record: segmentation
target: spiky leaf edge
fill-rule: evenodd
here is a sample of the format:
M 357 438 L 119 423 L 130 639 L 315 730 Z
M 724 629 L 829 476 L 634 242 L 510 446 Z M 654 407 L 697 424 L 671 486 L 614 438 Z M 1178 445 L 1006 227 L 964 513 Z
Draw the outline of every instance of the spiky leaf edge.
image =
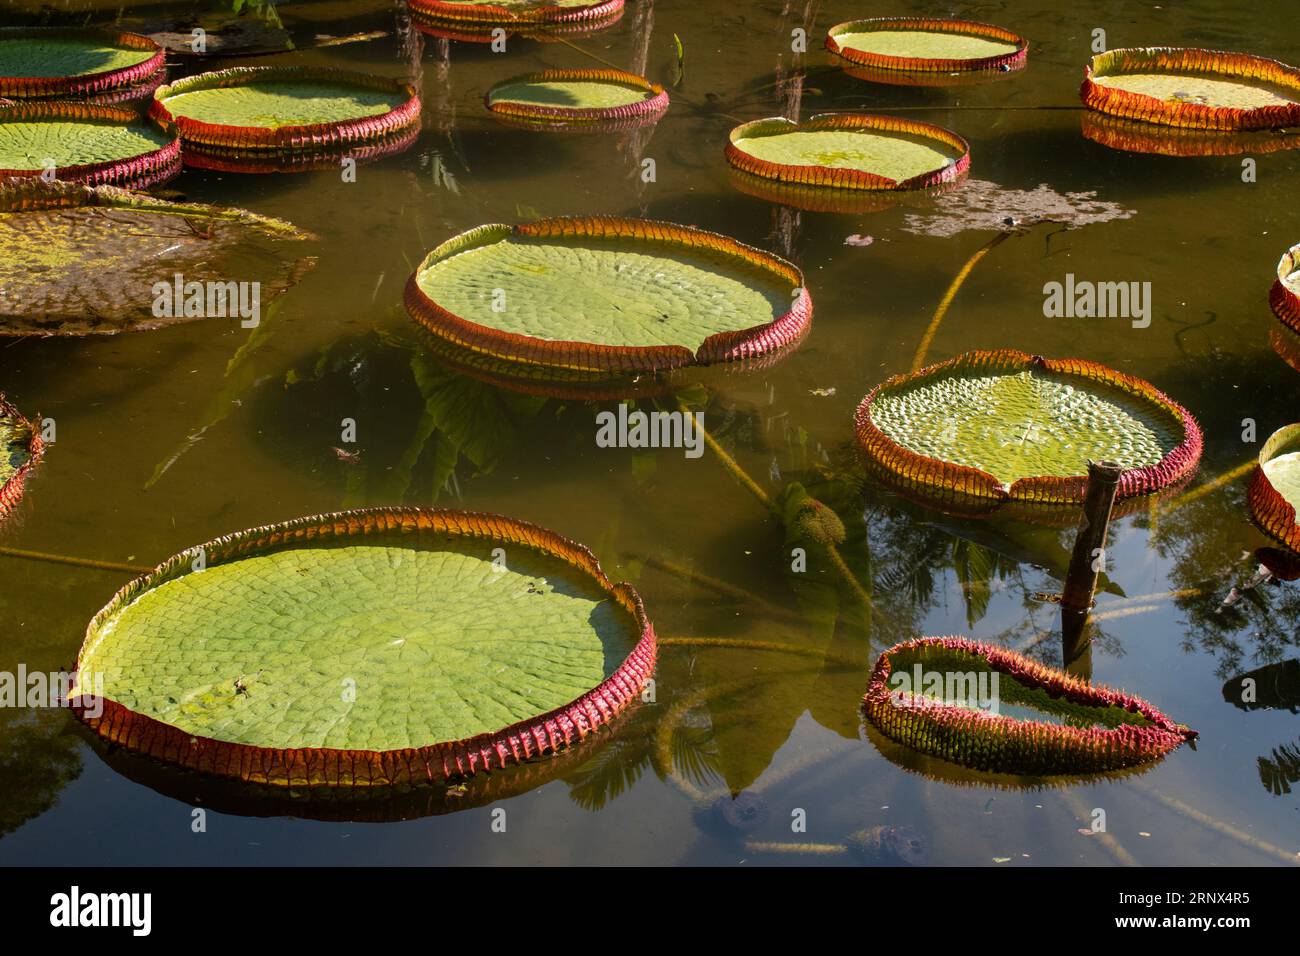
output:
M 484 96 L 484 106 L 498 117 L 534 122 L 556 122 L 590 124 L 613 124 L 613 129 L 621 129 L 647 121 L 668 108 L 669 98 L 665 88 L 636 74 L 610 69 L 553 69 L 522 74 L 497 83 Z M 520 83 L 576 81 L 611 84 L 629 87 L 650 95 L 641 101 L 616 107 L 574 108 L 544 106 L 507 101 L 492 102 L 493 93 L 501 87 Z
M 1089 683 L 1005 649 L 959 637 L 933 637 L 900 643 L 883 652 L 875 665 L 861 706 L 864 717 L 884 736 L 920 752 L 976 769 L 1005 774 L 1040 776 L 1113 772 L 1159 759 L 1184 742 L 1195 738 L 1197 733 L 1178 724 L 1143 699 Z M 1151 726 L 1124 724 L 1114 728 L 1082 727 L 988 715 L 914 694 L 898 700 L 889 687 L 893 655 L 931 647 L 982 658 L 995 670 L 1028 687 L 1041 688 L 1053 697 L 1091 708 L 1115 707 L 1143 716 Z
M 972 21 L 938 18 L 904 17 L 900 18 L 871 18 L 843 22 L 829 28 L 825 42 L 826 49 L 852 64 L 894 71 L 943 73 L 1000 70 L 1005 66 L 1017 70 L 1027 61 L 1028 41 L 1016 34 L 998 26 Z M 872 31 L 870 30 L 908 30 L 967 35 L 1014 44 L 1018 48 L 1010 53 L 980 58 L 963 59 L 903 57 L 871 53 L 841 46 L 835 38 L 841 34 Z
M 409 0 L 412 14 L 442 21 L 483 24 L 521 24 L 526 25 L 549 24 L 569 24 L 609 18 L 622 14 L 625 0 L 602 0 L 583 6 L 561 7 L 539 4 L 534 7 L 513 10 L 496 4 L 448 3 L 437 0 Z
M 1276 316 L 1293 332 L 1300 334 L 1300 296 L 1287 287 L 1285 280 L 1290 276 L 1300 270 L 1300 243 L 1287 251 L 1279 261 L 1277 269 L 1277 278 L 1270 291 L 1269 302 Z
M 1150 383 L 1084 359 L 1046 359 L 1016 350 L 971 351 L 913 373 L 897 374 L 874 388 L 861 402 L 855 414 L 855 434 L 868 463 L 889 479 L 942 500 L 1018 501 L 1045 504 L 1081 504 L 1086 494 L 1087 476 L 1027 476 L 1005 486 L 990 473 L 974 467 L 947 462 L 913 452 L 894 441 L 873 423 L 871 405 L 882 392 L 905 384 L 967 370 L 1004 374 L 1039 369 L 1099 382 L 1156 405 L 1181 422 L 1185 438 L 1155 465 L 1125 469 L 1120 476 L 1117 499 L 1151 494 L 1186 479 L 1198 466 L 1203 447 L 1202 432 L 1192 414 Z
M 1275 60 L 1249 54 L 1194 48 L 1147 47 L 1143 48 L 1120 48 L 1095 55 L 1085 69 L 1080 92 L 1084 106 L 1103 113 L 1160 125 L 1209 130 L 1239 130 L 1272 129 L 1300 125 L 1300 103 L 1252 108 L 1220 107 L 1194 103 L 1170 102 L 1151 96 L 1108 87 L 1095 82 L 1095 77 L 1133 72 L 1198 72 L 1237 79 L 1256 80 L 1289 89 L 1300 95 L 1300 69 Z
M 0 418 L 5 418 L 18 424 L 29 428 L 31 437 L 27 449 L 28 458 L 4 484 L 0 486 L 0 520 L 6 517 L 17 504 L 22 495 L 27 477 L 43 456 L 45 446 L 39 433 L 17 409 L 5 399 L 4 395 L 0 392 Z
M 407 311 L 426 329 L 465 349 L 483 352 L 500 359 L 579 372 L 641 373 L 667 371 L 688 366 L 730 362 L 751 362 L 800 340 L 812 321 L 813 306 L 800 269 L 778 257 L 716 233 L 659 221 L 613 217 L 556 217 L 517 226 L 486 224 L 453 237 L 432 250 L 407 281 L 404 298 Z M 742 260 L 790 282 L 790 289 L 799 291 L 788 311 L 771 322 L 743 330 L 717 332 L 705 339 L 695 354 L 683 346 L 614 346 L 583 342 L 541 339 L 479 325 L 442 308 L 419 287 L 418 276 L 438 262 L 469 249 L 488 245 L 512 236 L 553 239 L 586 238 L 645 241 L 705 250 Z
M 566 705 L 500 729 L 461 740 L 437 742 L 422 747 L 380 751 L 327 748 L 269 748 L 200 737 L 134 711 L 106 697 L 101 717 L 92 717 L 81 696 L 69 701 L 79 718 L 107 741 L 187 769 L 272 786 L 409 786 L 451 780 L 520 763 L 576 744 L 632 704 L 653 672 L 656 655 L 656 636 L 637 592 L 630 584 L 609 582 L 594 555 L 584 546 L 527 522 L 487 513 L 406 507 L 366 509 L 310 516 L 226 535 L 201 546 L 207 568 L 294 544 L 310 544 L 313 540 L 388 535 L 442 535 L 478 538 L 525 547 L 561 560 L 586 575 L 633 617 L 641 634 L 637 644 L 614 672 L 590 691 Z M 197 548 L 174 556 L 122 588 L 89 623 L 77 666 L 104 637 L 103 626 L 142 593 L 189 572 Z
M 1263 445 L 1258 459 L 1259 463 L 1252 475 L 1248 491 L 1248 504 L 1252 517 L 1262 530 L 1294 552 L 1300 553 L 1300 527 L 1297 523 L 1296 507 L 1281 495 L 1264 472 L 1263 464 L 1272 459 L 1280 448 L 1290 444 L 1296 444 L 1300 436 L 1300 423 L 1285 426 L 1272 434 Z

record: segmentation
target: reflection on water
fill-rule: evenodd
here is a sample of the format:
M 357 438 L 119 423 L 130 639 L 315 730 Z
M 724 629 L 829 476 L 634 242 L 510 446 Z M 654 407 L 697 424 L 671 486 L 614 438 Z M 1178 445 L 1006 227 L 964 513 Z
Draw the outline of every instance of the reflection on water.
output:
M 643 595 L 662 641 L 655 695 L 609 734 L 562 758 L 447 790 L 328 810 L 209 782 L 100 747 L 60 711 L 0 715 L 0 861 L 13 862 L 733 863 L 1216 864 L 1294 862 L 1297 764 L 1294 681 L 1300 589 L 1256 553 L 1271 544 L 1247 519 L 1244 480 L 1260 439 L 1294 418 L 1299 381 L 1265 300 L 1279 251 L 1300 239 L 1291 210 L 1300 152 L 1257 149 L 1258 180 L 1245 184 L 1239 155 L 1172 156 L 1115 149 L 1081 135 L 1076 93 L 1092 27 L 1105 25 L 1131 43 L 1207 44 L 1294 59 L 1300 33 L 1281 0 L 1244 19 L 1231 4 L 1199 0 L 1160 11 L 1075 13 L 1038 0 L 1011 0 L 987 15 L 1031 39 L 1027 69 L 991 83 L 942 89 L 871 85 L 836 68 L 818 49 L 825 27 L 861 14 L 846 0 L 735 5 L 630 0 L 621 21 L 590 35 L 512 36 L 504 53 L 427 30 L 389 0 L 279 3 L 294 53 L 241 57 L 239 65 L 297 62 L 378 72 L 418 83 L 425 106 L 423 131 L 410 149 L 358 167 L 355 183 L 330 170 L 261 176 L 190 168 L 172 186 L 193 201 L 229 203 L 288 220 L 321 236 L 319 264 L 249 331 L 221 319 L 98 341 L 18 340 L 0 351 L 0 385 L 13 402 L 58 420 L 58 436 L 0 546 L 145 565 L 222 533 L 303 514 L 376 504 L 435 504 L 514 514 L 584 542 Z M 872 386 L 910 368 L 945 288 L 999 227 L 998 195 L 1035 195 L 1043 183 L 1055 198 L 1095 192 L 1094 221 L 1023 221 L 973 269 L 925 349 L 932 362 L 978 347 L 1087 358 L 1152 381 L 1198 416 L 1208 437 L 1202 474 L 1185 490 L 1115 521 L 1092 626 L 1091 678 L 1138 694 L 1201 732 L 1201 741 L 1143 772 L 1102 780 L 1000 780 L 915 757 L 864 729 L 857 710 L 878 650 L 919 635 L 965 634 L 1062 666 L 1057 603 L 1074 528 L 945 515 L 905 501 L 865 478 L 852 438 L 852 410 Z M 644 216 L 716 230 L 790 258 L 802 268 L 817 311 L 813 332 L 777 364 L 741 372 L 708 369 L 632 400 L 644 409 L 698 409 L 714 443 L 696 460 L 674 450 L 597 448 L 595 417 L 619 396 L 551 393 L 456 370 L 428 349 L 400 304 L 406 278 L 432 246 L 475 225 L 573 214 Z M 992 183 L 972 227 L 944 230 L 942 196 L 890 208 L 826 209 L 736 189 L 721 151 L 729 129 L 746 120 L 842 109 L 884 110 L 948 127 L 972 141 L 972 183 Z M 481 107 L 484 91 L 506 76 L 552 67 L 606 67 L 637 71 L 668 87 L 673 106 L 656 126 L 577 138 L 502 127 Z M 2 556 L 0 670 L 67 666 L 89 619 L 127 575 Z M 1044 318 L 1042 287 L 1066 277 L 1153 283 L 1152 322 Z M 7 7 L 16 22 L 57 22 L 73 8 L 109 20 L 121 4 L 78 0 L 57 7 L 21 0 Z M 128 12 L 182 23 L 200 4 L 159 3 Z M 192 806 L 214 810 L 206 837 L 190 831 Z M 1085 834 L 1095 807 L 1107 810 L 1108 839 Z M 229 61 L 175 59 L 174 77 Z M 807 29 L 809 53 L 791 51 L 793 29 Z M 511 825 L 494 835 L 488 814 L 503 808 Z M 1243 677 L 1255 679 L 1254 701 L 1233 696 Z M 358 423 L 355 444 L 341 439 L 342 419 Z M 326 46 L 322 38 L 374 35 L 372 39 Z M 923 3 L 917 14 L 966 13 Z

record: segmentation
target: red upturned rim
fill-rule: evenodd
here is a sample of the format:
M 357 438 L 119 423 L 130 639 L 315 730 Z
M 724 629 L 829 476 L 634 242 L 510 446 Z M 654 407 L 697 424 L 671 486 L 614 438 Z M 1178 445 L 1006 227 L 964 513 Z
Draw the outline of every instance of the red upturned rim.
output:
M 1027 476 L 1005 486 L 993 475 L 978 468 L 947 462 L 913 452 L 886 435 L 873 421 L 870 407 L 881 393 L 901 385 L 971 370 L 1011 373 L 1038 369 L 1099 382 L 1148 402 L 1180 421 L 1184 430 L 1184 439 L 1155 465 L 1125 469 L 1120 475 L 1117 499 L 1148 495 L 1187 478 L 1197 468 L 1204 444 L 1201 430 L 1191 413 L 1148 382 L 1090 361 L 1077 359 L 1049 359 L 1015 350 L 972 351 L 912 373 L 896 375 L 875 387 L 858 406 L 855 417 L 855 434 L 868 462 L 890 480 L 937 497 L 998 502 L 1008 501 L 1074 505 L 1084 502 L 1088 476 Z
M 1263 446 L 1258 459 L 1259 463 L 1252 475 L 1248 491 L 1248 504 L 1252 517 L 1262 530 L 1294 552 L 1300 553 L 1300 527 L 1297 523 L 1296 507 L 1281 495 L 1264 472 L 1264 464 L 1284 451 L 1300 451 L 1300 423 L 1285 426 L 1272 434 Z
M 1027 59 L 1028 41 L 1015 33 L 994 25 L 964 20 L 915 17 L 873 18 L 848 21 L 832 26 L 828 31 L 825 44 L 827 50 L 854 65 L 906 72 L 969 72 L 1020 68 Z M 842 46 L 836 39 L 840 34 L 871 31 L 906 30 L 967 35 L 1014 44 L 1017 49 L 1011 53 L 979 58 L 962 59 L 902 57 L 865 52 Z
M 1199 130 L 1182 127 L 1164 127 L 1085 109 L 1081 116 L 1081 132 L 1085 138 L 1110 148 L 1135 153 L 1182 157 L 1224 157 L 1246 154 L 1267 154 L 1300 148 L 1300 132 L 1264 130 L 1250 131 Z
M 170 180 L 181 172 L 181 142 L 174 135 L 170 142 L 161 147 L 132 157 L 95 163 L 55 167 L 57 180 L 83 183 L 91 186 L 114 185 L 135 189 L 144 189 Z M 0 112 L 0 123 L 57 121 L 129 125 L 141 123 L 139 115 L 130 109 L 70 102 L 22 103 Z M 42 169 L 0 169 L 0 178 L 34 178 L 42 175 Z
M 387 137 L 419 121 L 421 104 L 417 91 L 408 83 L 368 74 L 330 68 L 268 66 L 264 67 L 238 67 L 196 75 L 160 87 L 155 92 L 147 113 L 162 126 L 175 128 L 185 143 L 252 152 L 270 150 L 328 150 Z M 198 90 L 230 88 L 273 80 L 333 82 L 401 94 L 406 100 L 384 114 L 330 123 L 291 125 L 276 127 L 239 126 L 201 122 L 182 115 L 174 115 L 165 104 L 168 97 Z
M 321 540 L 376 535 L 471 537 L 519 545 L 562 560 L 592 579 L 634 618 L 642 636 L 624 661 L 600 685 L 566 705 L 500 729 L 461 740 L 436 742 L 423 747 L 381 751 L 322 748 L 268 748 L 196 736 L 104 698 L 102 716 L 91 718 L 81 697 L 70 702 L 80 719 L 108 741 L 191 770 L 273 786 L 401 786 L 443 781 L 513 765 L 576 744 L 632 704 L 653 672 L 657 650 L 654 629 L 633 586 L 609 581 L 593 554 L 582 545 L 530 523 L 493 514 L 424 508 L 374 508 L 310 516 L 227 535 L 202 545 L 208 567 L 253 555 Z M 106 621 L 141 594 L 190 571 L 196 548 L 172 558 L 123 587 L 89 623 L 77 665 L 105 635 L 100 632 Z
M 668 108 L 669 98 L 664 88 L 636 74 L 610 69 L 553 69 L 522 74 L 497 83 L 484 96 L 484 106 L 495 115 L 530 122 L 556 122 L 586 124 L 612 123 L 621 128 L 626 124 L 636 124 L 654 118 Z M 618 107 L 588 108 L 537 105 L 510 101 L 492 102 L 493 94 L 502 87 L 522 83 L 572 81 L 599 83 L 628 87 L 648 95 L 645 99 Z
M 883 652 L 875 664 L 861 707 L 864 715 L 885 736 L 932 755 L 958 762 L 942 743 L 959 740 L 964 733 L 997 727 L 1010 750 L 1043 755 L 1045 743 L 1066 758 L 1103 754 L 1105 766 L 1067 766 L 1058 771 L 1065 774 L 1122 769 L 1156 759 L 1199 734 L 1179 724 L 1142 698 L 1081 680 L 1016 653 L 959 636 L 922 638 L 897 644 Z M 997 671 L 1030 688 L 1042 688 L 1052 697 L 1093 708 L 1115 707 L 1142 716 L 1149 726 L 1123 725 L 1114 728 L 1084 727 L 976 713 L 969 709 L 915 695 L 900 700 L 889 687 L 894 655 L 932 647 L 979 657 Z M 920 733 L 900 735 L 899 718 L 920 724 Z M 1024 774 L 1024 767 L 990 768 Z M 997 761 L 989 755 L 989 765 Z
M 0 28 L 0 44 L 8 39 L 51 38 L 85 39 L 131 49 L 152 51 L 149 58 L 135 65 L 83 75 L 39 77 L 0 77 L 0 95 L 22 98 L 55 98 L 69 96 L 95 95 L 114 92 L 121 87 L 130 87 L 165 73 L 165 51 L 156 42 L 142 35 L 105 29 L 65 28 L 18 28 Z
M 969 143 L 956 133 L 932 124 L 880 115 L 860 113 L 819 114 L 799 124 L 784 117 L 771 117 L 743 123 L 731 130 L 725 150 L 726 159 L 734 167 L 758 177 L 805 186 L 819 186 L 845 189 L 902 191 L 925 189 L 957 181 L 968 173 L 970 162 Z M 942 167 L 901 181 L 867 171 L 811 165 L 780 164 L 760 159 L 735 145 L 742 138 L 818 131 L 869 131 L 904 134 L 934 140 L 960 152 L 959 158 Z
M 4 418 L 31 429 L 31 438 L 27 450 L 28 458 L 4 484 L 0 486 L 0 520 L 9 514 L 17 504 L 22 495 L 27 477 L 43 456 L 45 446 L 38 431 L 32 425 L 0 392 L 0 418 Z
M 1151 96 L 1108 87 L 1095 82 L 1095 77 L 1133 72 L 1196 73 L 1259 81 L 1291 90 L 1300 98 L 1300 69 L 1275 60 L 1248 54 L 1193 48 L 1151 47 L 1116 49 L 1094 56 L 1086 68 L 1080 92 L 1084 105 L 1100 112 L 1154 124 L 1210 130 L 1252 130 L 1300 125 L 1300 103 L 1243 109 L 1182 102 L 1173 103 Z
M 512 9 L 501 5 L 488 3 L 453 3 L 440 0 L 410 0 L 411 13 L 446 21 L 485 24 L 559 24 L 604 19 L 620 14 L 624 6 L 624 0 L 601 0 L 585 5 L 564 7 L 541 3 L 532 6 Z
M 712 232 L 658 221 L 615 217 L 557 217 L 516 226 L 489 223 L 456 236 L 436 247 L 408 279 L 404 301 L 411 316 L 428 330 L 458 346 L 516 362 L 583 372 L 639 373 L 664 371 L 696 365 L 757 360 L 800 339 L 812 321 L 813 307 L 800 270 L 779 257 Z M 424 293 L 417 281 L 420 274 L 439 262 L 469 249 L 488 245 L 513 236 L 538 239 L 567 239 L 574 238 L 649 242 L 700 250 L 737 259 L 789 281 L 794 296 L 791 309 L 771 322 L 743 330 L 719 332 L 707 337 L 695 354 L 683 346 L 613 346 L 586 342 L 546 340 L 475 324 L 441 307 Z
M 1300 243 L 1287 251 L 1280 259 L 1277 270 L 1277 278 L 1270 291 L 1270 304 L 1277 317 L 1294 332 L 1300 335 L 1300 296 L 1286 285 L 1287 278 L 1300 271 Z
M 343 159 L 353 159 L 359 164 L 370 163 L 405 151 L 418 140 L 421 131 L 418 124 L 399 131 L 386 138 L 362 144 L 325 150 L 280 152 L 264 151 L 258 153 L 190 145 L 183 150 L 182 157 L 184 166 L 212 171 L 252 175 L 314 172 L 322 170 L 338 170 Z

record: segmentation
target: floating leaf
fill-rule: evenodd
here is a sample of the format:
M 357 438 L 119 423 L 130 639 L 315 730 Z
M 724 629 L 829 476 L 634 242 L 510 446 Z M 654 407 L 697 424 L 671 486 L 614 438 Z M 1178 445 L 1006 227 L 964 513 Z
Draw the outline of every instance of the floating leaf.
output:
M 818 115 L 800 124 L 779 116 L 742 124 L 731 131 L 726 149 L 727 160 L 734 166 L 752 175 L 798 185 L 871 190 L 901 190 L 924 189 L 960 180 L 969 168 L 969 145 L 960 136 L 932 124 L 868 114 L 844 113 Z
M 1190 414 L 1149 383 L 1093 363 L 1077 360 L 1050 360 L 1011 350 L 969 353 L 912 374 L 893 377 L 872 391 L 857 408 L 856 431 L 871 468 L 889 480 L 941 502 L 1016 501 L 1038 504 L 1082 503 L 1086 489 L 1088 461 L 1110 459 L 1123 465 L 1117 498 L 1145 495 L 1185 479 L 1199 463 L 1203 443 L 1200 429 Z
M 751 361 L 793 345 L 806 331 L 811 321 L 811 303 L 798 269 L 781 259 L 722 236 L 672 224 L 617 218 L 560 219 L 515 226 L 488 224 L 458 235 L 434 249 L 412 275 L 406 290 L 406 308 L 428 331 L 460 348 L 474 350 L 517 363 L 577 373 L 660 371 L 698 364 Z
M 43 445 L 39 432 L 0 393 L 0 519 L 10 512 L 21 497 L 26 477 L 42 457 Z
M 177 175 L 181 169 L 180 142 L 175 136 L 151 126 L 129 109 L 65 102 L 20 105 L 0 110 L 0 181 L 7 177 L 21 178 L 52 177 L 65 182 L 83 182 L 89 185 L 114 185 L 142 189 L 165 182 Z
M 164 125 L 174 125 L 186 145 L 240 152 L 272 150 L 318 152 L 376 142 L 396 135 L 419 122 L 421 103 L 415 88 L 406 83 L 352 71 L 307 67 L 240 67 L 184 78 L 156 90 L 149 114 Z
M 1262 529 L 1294 552 L 1300 552 L 1300 526 L 1297 522 L 1297 514 L 1300 509 L 1300 423 L 1282 427 L 1263 444 L 1249 487 L 1248 500 L 1252 516 Z
M 1293 332 L 1300 333 L 1300 243 L 1290 249 L 1280 260 L 1277 269 L 1277 279 L 1270 292 L 1270 303 L 1276 315 Z
M 208 314 L 205 293 L 203 309 L 189 315 L 172 307 L 170 316 L 155 314 L 156 284 L 162 282 L 171 290 L 179 273 L 186 283 L 223 282 L 240 281 L 259 281 L 262 308 L 315 262 L 286 256 L 281 244 L 313 238 L 290 224 L 242 210 L 197 204 L 173 203 L 115 188 L 24 181 L 0 186 L 0 243 L 6 254 L 0 261 L 0 336 L 104 333 L 155 328 Z M 227 302 L 227 314 L 235 318 L 237 302 Z
M 527 73 L 495 84 L 485 96 L 485 106 L 496 115 L 524 126 L 541 128 L 617 130 L 653 122 L 668 106 L 668 96 L 664 88 L 634 74 L 613 70 L 589 69 L 565 69 Z
M 96 96 L 139 85 L 151 78 L 160 78 L 164 70 L 164 52 L 149 38 L 135 34 L 108 30 L 57 28 L 0 28 L 0 96 L 23 98 L 73 97 Z
M 290 786 L 385 786 L 440 781 L 501 767 L 573 745 L 635 701 L 654 666 L 655 637 L 634 589 L 608 580 L 588 550 L 541 528 L 500 516 L 418 509 L 375 509 L 306 518 L 229 535 L 177 556 L 123 589 L 91 622 L 78 662 L 77 684 L 68 695 L 84 721 L 110 741 L 191 769 L 264 784 Z M 90 674 L 103 679 L 103 716 L 95 719 L 85 706 Z
M 1080 680 L 1015 653 L 958 637 L 918 639 L 893 646 L 879 657 L 862 703 L 864 717 L 884 736 L 914 750 L 978 770 L 1005 774 L 1048 776 L 1113 772 L 1159 759 L 1197 733 L 1177 724 L 1144 700 Z M 943 688 L 955 687 L 954 677 L 997 689 L 990 703 L 1032 709 L 1061 721 L 1024 720 L 962 704 L 925 690 L 935 677 Z M 913 680 L 890 680 L 895 670 Z M 909 687 L 919 673 L 925 683 Z
M 973 74 L 1014 71 L 1023 68 L 1027 59 L 1028 43 L 1021 37 L 1000 27 L 964 20 L 905 17 L 856 20 L 838 24 L 829 29 L 825 43 L 827 49 L 853 67 L 873 71 L 862 78 L 880 82 L 913 85 L 942 85 L 945 81 L 944 74 Z
M 1094 56 L 1086 68 L 1081 94 L 1085 106 L 1104 113 L 1163 125 L 1215 130 L 1276 129 L 1300 124 L 1300 69 L 1278 61 L 1246 54 L 1191 48 L 1152 47 L 1115 49 Z
M 410 4 L 412 15 L 452 21 L 458 20 L 478 23 L 531 24 L 569 23 L 577 21 L 604 19 L 621 13 L 625 0 L 545 0 L 494 0 L 490 4 L 471 0 L 411 0 Z

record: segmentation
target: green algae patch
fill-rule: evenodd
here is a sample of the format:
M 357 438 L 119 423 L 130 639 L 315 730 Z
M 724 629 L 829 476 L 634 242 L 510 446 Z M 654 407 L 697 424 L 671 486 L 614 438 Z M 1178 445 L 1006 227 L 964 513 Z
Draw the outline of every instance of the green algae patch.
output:
M 664 223 L 609 218 L 542 220 L 525 226 L 485 225 L 448 241 L 431 253 L 407 282 L 407 309 L 426 329 L 458 346 L 522 363 L 608 371 L 647 370 L 752 358 L 788 344 L 804 333 L 811 318 L 811 305 L 797 269 L 782 260 L 715 234 Z
M 541 528 L 493 515 L 416 509 L 378 509 L 307 518 L 232 535 L 178 556 L 124 589 L 91 623 L 79 659 L 73 701 L 101 692 L 105 713 L 87 720 L 108 739 L 185 766 L 260 783 L 366 785 L 444 780 L 564 748 L 603 724 L 635 699 L 653 666 L 654 635 L 632 588 L 610 583 L 588 551 Z

